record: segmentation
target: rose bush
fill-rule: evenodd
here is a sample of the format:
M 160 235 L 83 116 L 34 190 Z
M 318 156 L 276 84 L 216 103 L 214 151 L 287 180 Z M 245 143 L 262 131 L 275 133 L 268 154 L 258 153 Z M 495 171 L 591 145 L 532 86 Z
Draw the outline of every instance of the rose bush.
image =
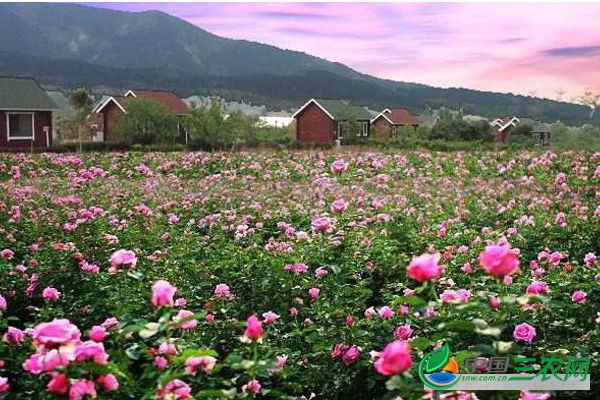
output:
M 422 356 L 446 342 L 460 365 L 468 357 L 591 357 L 592 394 L 561 392 L 560 398 L 596 398 L 600 368 L 597 358 L 600 318 L 599 264 L 600 224 L 599 152 L 395 153 L 345 151 L 341 152 L 249 153 L 149 153 L 1 155 L 0 164 L 0 398 L 135 399 L 245 398 L 406 399 L 432 398 L 418 378 L 417 367 Z M 443 399 L 485 399 L 552 398 L 553 393 L 443 393 Z

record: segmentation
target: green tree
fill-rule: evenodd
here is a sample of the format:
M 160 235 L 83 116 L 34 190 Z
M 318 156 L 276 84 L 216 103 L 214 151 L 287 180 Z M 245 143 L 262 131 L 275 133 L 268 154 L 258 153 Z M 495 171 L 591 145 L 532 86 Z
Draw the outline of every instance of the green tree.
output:
M 193 106 L 186 121 L 186 127 L 193 145 L 206 149 L 215 149 L 234 148 L 239 145 L 244 144 L 251 146 L 258 142 L 258 134 L 257 119 L 246 116 L 240 112 L 235 112 L 228 115 L 224 114 L 222 101 L 217 98 L 213 98 L 208 106 L 196 107 Z
M 342 139 L 346 142 L 352 142 L 356 140 L 360 132 L 362 132 L 362 128 L 361 124 L 358 120 L 358 117 L 355 111 L 351 109 L 342 109 L 338 114 L 339 125 L 338 129 L 340 130 L 342 135 Z
M 85 129 L 87 118 L 92 109 L 92 100 L 87 90 L 83 88 L 72 91 L 69 97 L 69 101 L 75 112 L 71 125 L 75 125 L 77 130 L 79 146 L 79 151 L 81 154 L 83 139 L 83 132 Z M 66 125 L 70 125 L 67 121 Z
M 563 123 L 561 121 L 557 121 L 550 126 L 550 130 L 552 137 L 557 139 L 561 138 L 565 138 L 570 135 L 569 134 L 569 130 L 567 126 Z
M 210 149 L 218 146 L 219 141 L 223 140 L 226 141 L 224 129 L 226 118 L 222 110 L 224 105 L 221 100 L 217 98 L 212 98 L 209 105 L 199 107 L 194 103 L 186 120 L 186 126 L 191 142 L 196 145 L 200 145 L 201 147 Z
M 117 135 L 122 142 L 136 144 L 171 143 L 177 140 L 179 135 L 177 116 L 163 105 L 157 102 L 145 99 L 135 98 L 126 98 L 126 105 L 127 113 L 121 116 L 117 124 L 116 131 Z
M 479 121 L 469 122 L 462 120 L 451 118 L 450 119 L 446 116 L 437 123 L 431 130 L 429 137 L 431 139 L 462 140 L 469 141 L 474 141 L 478 140 L 485 141 L 491 140 L 491 132 L 490 125 L 485 121 Z

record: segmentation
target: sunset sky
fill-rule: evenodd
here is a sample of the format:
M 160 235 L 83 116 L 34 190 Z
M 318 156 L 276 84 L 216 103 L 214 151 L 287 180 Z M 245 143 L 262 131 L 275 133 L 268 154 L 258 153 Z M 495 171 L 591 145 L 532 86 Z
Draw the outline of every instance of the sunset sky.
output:
M 588 88 L 600 93 L 600 3 L 534 3 L 526 4 L 504 3 L 212 3 L 103 3 L 95 6 L 131 11 L 160 10 L 188 21 L 217 35 L 266 43 L 283 48 L 301 51 L 345 64 L 359 71 L 390 79 L 423 83 L 443 87 L 463 87 L 557 98 L 560 91 L 565 91 L 561 98 L 568 100 L 579 96 Z

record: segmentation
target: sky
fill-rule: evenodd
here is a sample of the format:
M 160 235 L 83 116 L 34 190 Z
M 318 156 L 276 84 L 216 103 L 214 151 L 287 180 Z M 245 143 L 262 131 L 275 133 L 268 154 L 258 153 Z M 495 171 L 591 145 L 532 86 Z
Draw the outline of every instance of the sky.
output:
M 588 90 L 600 92 L 600 3 L 101 3 L 94 6 L 130 11 L 160 10 L 178 17 L 220 36 L 255 41 L 304 52 L 347 65 L 359 71 L 383 78 L 427 84 L 442 87 L 461 87 L 500 92 L 507 92 L 572 101 Z

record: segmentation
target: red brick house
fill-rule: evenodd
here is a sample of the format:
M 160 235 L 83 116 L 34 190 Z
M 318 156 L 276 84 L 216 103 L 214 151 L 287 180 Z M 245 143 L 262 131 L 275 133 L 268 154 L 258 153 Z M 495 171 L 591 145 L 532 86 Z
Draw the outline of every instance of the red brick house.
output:
M 332 144 L 337 140 L 341 142 L 352 137 L 365 138 L 369 136 L 371 114 L 363 107 L 354 106 L 343 100 L 335 100 L 311 99 L 296 111 L 292 116 L 296 122 L 296 137 L 299 143 Z M 343 123 L 351 118 L 355 119 L 358 127 L 358 132 L 344 132 Z
M 126 113 L 127 98 L 141 98 L 157 102 L 163 105 L 179 117 L 177 121 L 181 121 L 188 113 L 188 106 L 174 93 L 169 91 L 149 90 L 130 90 L 123 96 L 114 96 L 106 97 L 100 101 L 92 111 L 88 121 L 92 130 L 96 132 L 96 137 L 101 137 L 104 142 L 113 142 L 117 140 L 116 129 L 119 118 Z M 187 141 L 187 137 L 182 125 L 178 123 L 177 129 L 181 133 L 183 138 Z
M 384 110 L 370 121 L 374 128 L 374 133 L 376 137 L 385 138 L 397 137 L 397 133 L 400 128 L 407 126 L 412 127 L 415 129 L 420 125 L 418 119 L 405 109 L 401 108 L 395 108 Z
M 516 117 L 509 118 L 500 119 L 500 118 L 493 120 L 490 124 L 492 131 L 493 136 L 495 141 L 500 142 L 506 142 L 510 136 L 511 132 L 515 129 L 520 120 Z
M 52 112 L 59 108 L 33 78 L 0 77 L 0 149 L 19 149 L 26 150 L 34 148 L 46 148 L 52 146 Z

